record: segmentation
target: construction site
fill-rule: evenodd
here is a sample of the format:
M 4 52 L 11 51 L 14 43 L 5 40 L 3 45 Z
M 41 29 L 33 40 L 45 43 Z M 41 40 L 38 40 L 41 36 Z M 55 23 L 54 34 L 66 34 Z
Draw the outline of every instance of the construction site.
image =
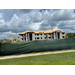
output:
M 28 41 L 41 40 L 50 40 L 63 39 L 65 38 L 65 32 L 64 32 L 60 30 L 55 30 L 41 31 L 31 31 L 30 30 L 26 31 L 21 33 L 20 32 L 18 36 L 13 36 L 9 37 L 9 40 L 12 40 L 13 42 L 18 41 Z

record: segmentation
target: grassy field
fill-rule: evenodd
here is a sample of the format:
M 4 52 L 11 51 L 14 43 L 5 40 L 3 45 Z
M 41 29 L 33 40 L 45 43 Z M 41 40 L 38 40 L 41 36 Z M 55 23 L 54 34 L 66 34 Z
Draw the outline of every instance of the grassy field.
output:
M 36 56 L 26 57 L 18 58 L 8 59 L 0 60 L 0 65 L 75 65 L 75 52 L 69 52 L 71 53 L 67 52 L 69 53 L 64 53 L 54 54 L 42 55 Z

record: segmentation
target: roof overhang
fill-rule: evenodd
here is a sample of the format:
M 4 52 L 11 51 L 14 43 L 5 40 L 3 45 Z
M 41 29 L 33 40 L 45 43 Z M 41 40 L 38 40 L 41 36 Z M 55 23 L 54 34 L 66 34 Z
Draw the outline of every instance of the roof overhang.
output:
M 33 31 L 27 30 L 29 31 L 26 31 L 19 34 L 31 33 L 37 33 L 35 34 L 40 33 L 40 34 L 43 33 L 48 33 L 59 32 L 66 33 L 60 30 L 55 30 L 43 31 Z

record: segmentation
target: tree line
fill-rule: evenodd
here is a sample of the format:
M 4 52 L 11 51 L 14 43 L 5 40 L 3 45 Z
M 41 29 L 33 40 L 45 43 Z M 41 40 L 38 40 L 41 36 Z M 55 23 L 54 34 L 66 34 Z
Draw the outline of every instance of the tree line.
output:
M 69 38 L 74 38 L 75 37 L 75 33 L 68 33 L 65 35 Z

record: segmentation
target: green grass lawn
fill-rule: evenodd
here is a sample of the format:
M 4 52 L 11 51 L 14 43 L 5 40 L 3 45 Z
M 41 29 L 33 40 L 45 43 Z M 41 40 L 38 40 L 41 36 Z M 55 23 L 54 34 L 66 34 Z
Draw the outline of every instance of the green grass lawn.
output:
M 51 54 L 44 55 L 34 56 L 26 57 L 18 58 L 8 59 L 0 60 L 0 65 L 75 65 L 75 52 L 68 52 L 66 53 Z

